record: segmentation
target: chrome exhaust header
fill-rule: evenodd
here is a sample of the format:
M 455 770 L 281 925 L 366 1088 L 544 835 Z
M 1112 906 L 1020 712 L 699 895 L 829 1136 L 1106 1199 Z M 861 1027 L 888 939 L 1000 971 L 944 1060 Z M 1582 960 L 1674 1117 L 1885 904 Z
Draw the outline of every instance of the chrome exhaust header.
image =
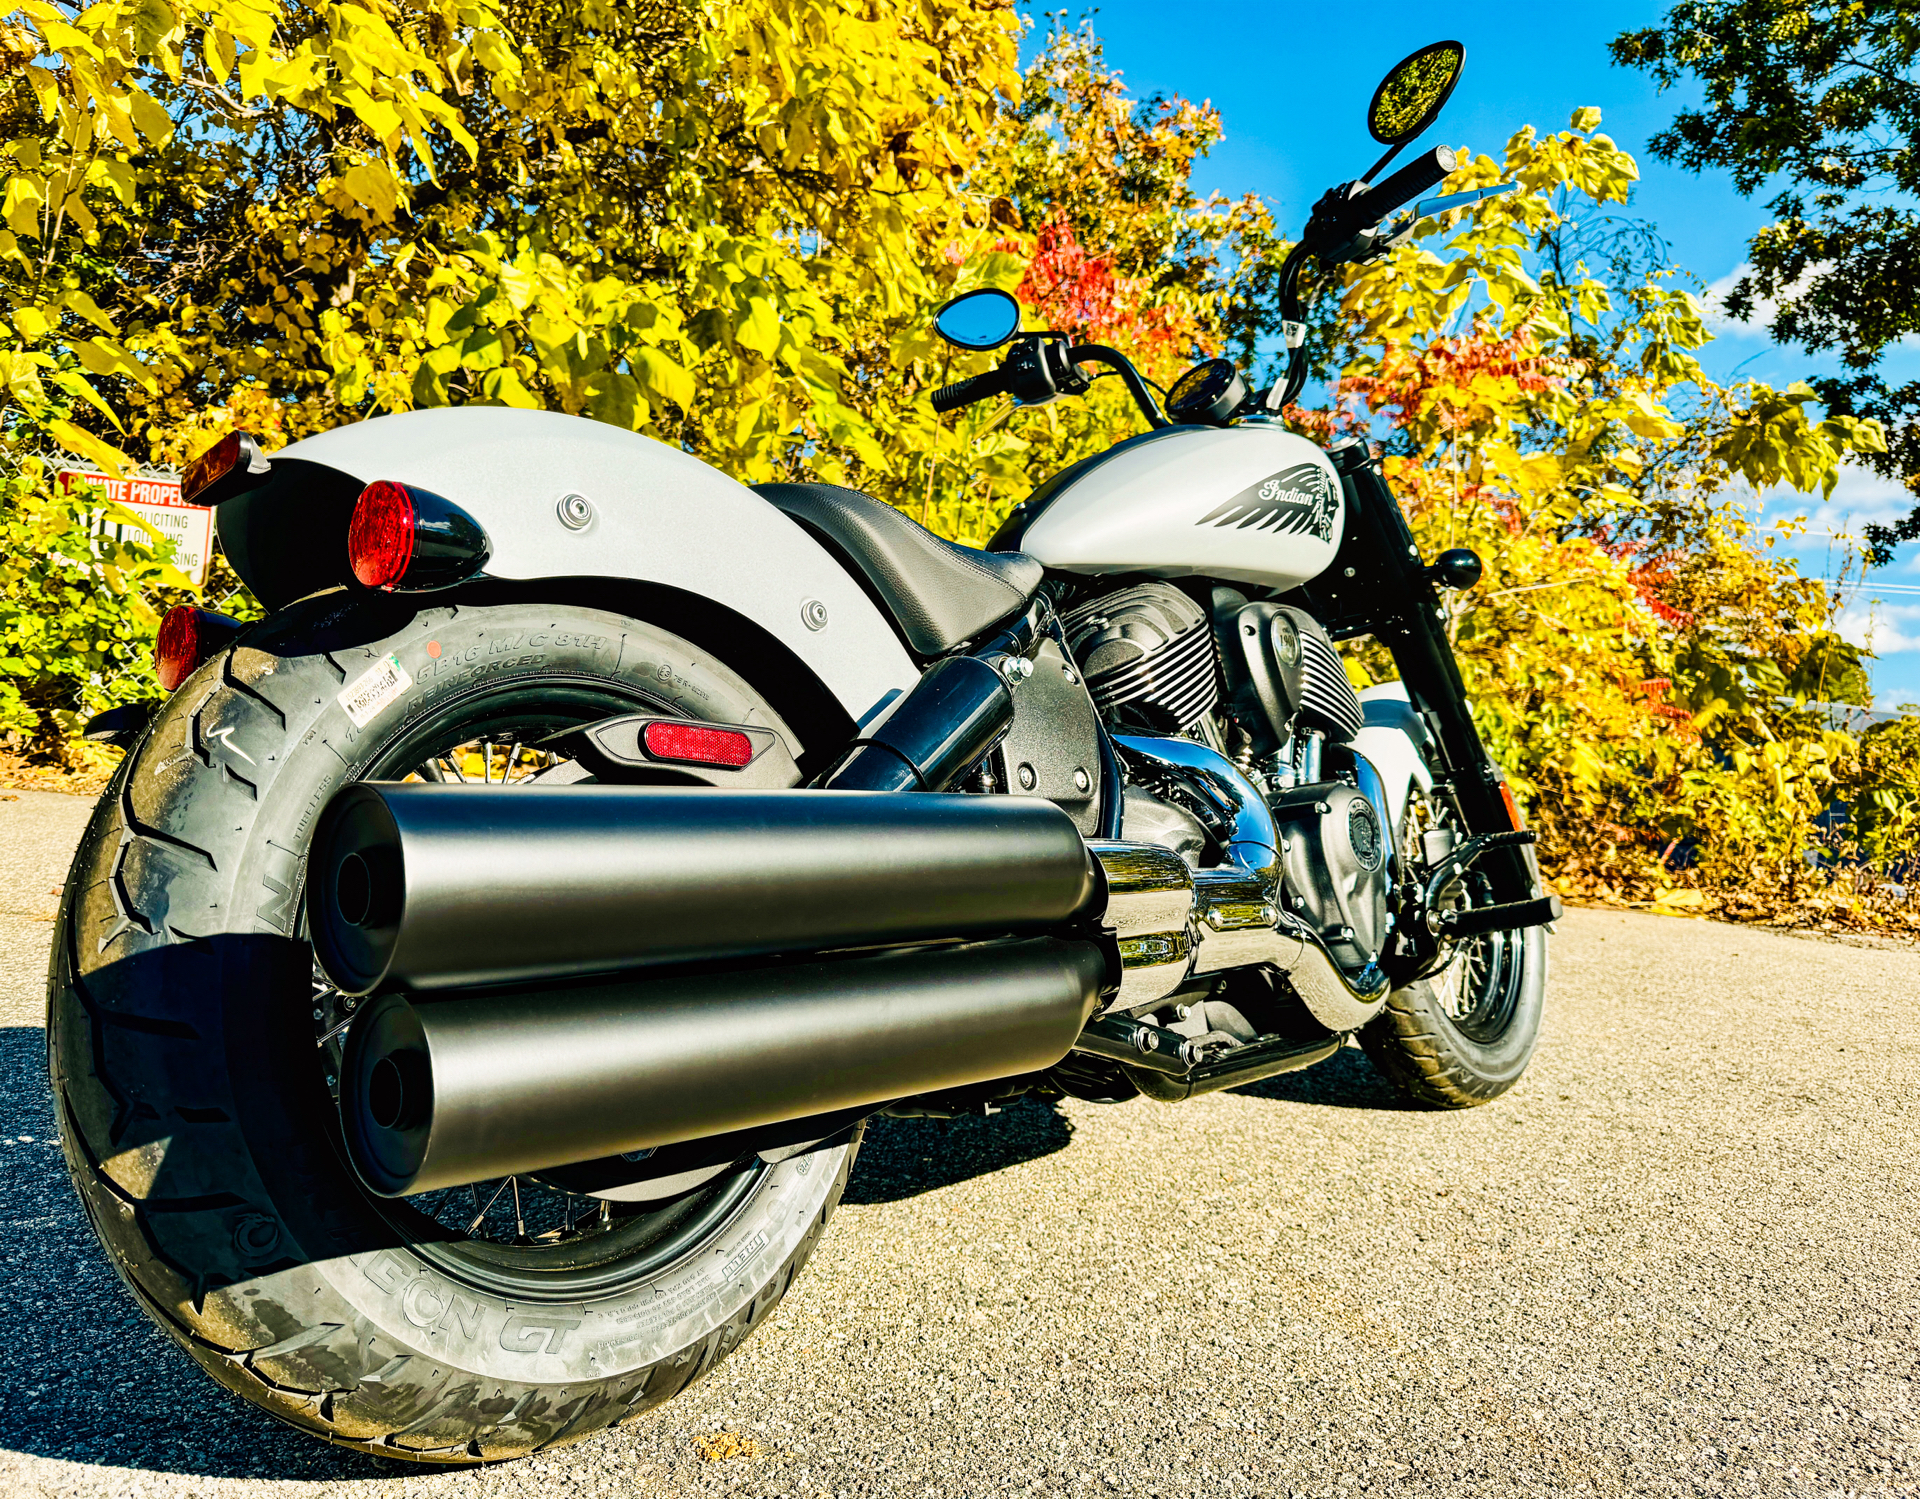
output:
M 1106 1013 L 1138 1012 L 1175 993 L 1193 977 L 1250 965 L 1269 964 L 1285 973 L 1316 1021 L 1334 1033 L 1359 1029 L 1383 1008 L 1391 984 L 1376 966 L 1351 979 L 1334 960 L 1320 934 L 1283 904 L 1280 842 L 1273 814 L 1253 784 L 1222 754 L 1187 739 L 1120 736 L 1114 741 L 1132 758 L 1146 762 L 1208 808 L 1223 837 L 1229 862 L 1213 868 L 1193 871 L 1177 853 L 1157 845 L 1095 840 L 1088 845 L 1105 873 L 1108 895 L 1105 923 L 1117 934 L 1122 968 L 1121 984 Z

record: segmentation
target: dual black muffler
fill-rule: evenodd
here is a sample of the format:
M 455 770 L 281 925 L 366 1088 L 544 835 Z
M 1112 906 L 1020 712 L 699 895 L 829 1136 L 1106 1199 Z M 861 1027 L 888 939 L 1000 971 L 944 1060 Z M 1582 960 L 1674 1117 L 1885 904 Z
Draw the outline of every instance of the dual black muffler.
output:
M 324 973 L 349 995 L 386 991 L 351 1027 L 341 1084 L 342 1128 L 357 1170 L 386 1196 L 555 1167 L 1037 1070 L 1064 1057 L 1110 981 L 1105 948 L 1069 934 L 1097 908 L 1099 879 L 1071 818 L 1050 803 L 1029 798 L 821 791 L 758 792 L 619 786 L 494 788 L 368 783 L 343 789 L 323 813 L 310 856 L 309 925 Z

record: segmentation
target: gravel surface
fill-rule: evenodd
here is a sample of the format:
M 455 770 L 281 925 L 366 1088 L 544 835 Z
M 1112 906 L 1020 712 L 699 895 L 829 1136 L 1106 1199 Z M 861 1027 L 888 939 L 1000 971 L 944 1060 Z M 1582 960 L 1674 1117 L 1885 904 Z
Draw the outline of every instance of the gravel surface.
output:
M 35 791 L 0 791 L 0 1027 L 43 1026 L 48 948 L 65 875 L 75 847 L 91 813 L 92 802 L 82 797 Z
M 878 1123 L 822 1250 L 767 1326 L 691 1394 L 637 1425 L 543 1457 L 492 1469 L 414 1472 L 337 1452 L 275 1425 L 203 1378 L 142 1319 L 99 1255 L 52 1145 L 39 1019 L 48 909 L 86 808 L 72 798 L 25 793 L 0 807 L 5 1026 L 0 1032 L 0 1214 L 6 1265 L 0 1295 L 0 1493 L 45 1495 L 1233 1495 L 1920 1494 L 1915 1336 L 1920 1297 L 1920 1195 L 1914 1173 L 1920 960 L 1910 950 L 1848 946 L 1692 921 L 1576 910 L 1561 923 L 1544 1046 L 1524 1083 L 1491 1107 L 1445 1116 L 1406 1109 L 1352 1050 L 1313 1070 L 1182 1105 L 1018 1107 L 986 1121 Z

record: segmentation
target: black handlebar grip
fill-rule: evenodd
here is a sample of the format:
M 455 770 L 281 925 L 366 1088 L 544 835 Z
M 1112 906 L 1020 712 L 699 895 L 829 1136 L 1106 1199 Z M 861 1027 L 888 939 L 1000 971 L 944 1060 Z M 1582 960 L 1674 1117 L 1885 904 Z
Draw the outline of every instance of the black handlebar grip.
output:
M 1376 222 L 1408 203 L 1416 200 L 1451 174 L 1457 164 L 1457 152 L 1443 144 L 1417 158 L 1355 200 L 1354 206 Z
M 981 400 L 1007 392 L 1009 380 L 1008 372 L 1002 368 L 947 385 L 935 391 L 929 401 L 936 413 L 944 414 Z

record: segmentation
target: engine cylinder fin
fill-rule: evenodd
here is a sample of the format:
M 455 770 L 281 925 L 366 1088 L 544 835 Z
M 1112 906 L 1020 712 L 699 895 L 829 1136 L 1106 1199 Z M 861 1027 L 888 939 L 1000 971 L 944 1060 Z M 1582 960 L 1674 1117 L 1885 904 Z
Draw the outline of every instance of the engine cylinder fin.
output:
M 1117 709 L 1136 702 L 1150 702 L 1179 720 L 1183 729 L 1214 703 L 1215 697 L 1206 678 L 1158 682 L 1134 695 L 1097 700 L 1103 709 Z
M 1198 627 L 1177 638 L 1166 647 L 1132 666 L 1119 669 L 1101 678 L 1098 693 L 1115 702 L 1129 701 L 1153 690 L 1158 684 L 1162 689 L 1192 680 L 1204 681 L 1210 654 L 1210 639 L 1204 627 Z
M 1338 741 L 1349 742 L 1358 734 L 1364 722 L 1363 709 L 1335 647 L 1316 631 L 1301 631 L 1303 673 L 1301 712 L 1316 727 L 1324 728 Z
M 1163 733 L 1189 730 L 1217 705 L 1220 695 L 1220 673 L 1212 629 L 1202 608 L 1172 585 L 1156 581 L 1123 588 L 1071 611 L 1062 622 L 1091 694 L 1104 717 L 1119 726 Z

